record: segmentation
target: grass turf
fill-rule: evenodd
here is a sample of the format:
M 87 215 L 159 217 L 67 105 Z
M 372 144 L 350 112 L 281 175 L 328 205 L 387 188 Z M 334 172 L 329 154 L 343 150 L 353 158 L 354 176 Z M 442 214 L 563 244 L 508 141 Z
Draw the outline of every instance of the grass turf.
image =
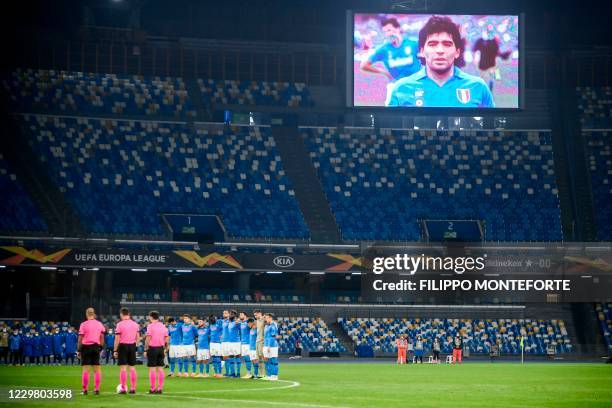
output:
M 530 363 L 523 365 L 512 363 L 470 363 L 459 366 L 435 365 L 418 365 L 400 366 L 376 363 L 281 363 L 280 376 L 283 382 L 269 382 L 237 379 L 167 378 L 163 395 L 147 395 L 148 377 L 145 367 L 139 367 L 138 395 L 115 395 L 115 389 L 118 383 L 118 367 L 103 366 L 102 395 L 77 396 L 68 401 L 21 401 L 21 405 L 47 407 L 56 406 L 111 407 L 150 407 L 150 403 L 163 404 L 164 408 L 201 406 L 230 408 L 251 407 L 288 407 L 311 408 L 344 407 L 480 407 L 484 406 L 511 407 L 612 407 L 612 365 L 596 364 Z M 20 402 L 7 400 L 7 390 L 23 387 L 53 389 L 71 389 L 78 393 L 80 386 L 80 367 L 2 367 L 0 369 L 0 405 L 7 406 Z

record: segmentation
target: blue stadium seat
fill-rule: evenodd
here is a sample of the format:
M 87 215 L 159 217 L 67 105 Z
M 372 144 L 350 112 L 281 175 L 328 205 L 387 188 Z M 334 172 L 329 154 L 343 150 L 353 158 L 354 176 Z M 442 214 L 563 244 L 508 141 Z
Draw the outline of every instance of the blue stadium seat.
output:
M 464 337 L 464 344 L 473 354 L 489 354 L 492 345 L 500 343 L 501 354 L 520 354 L 520 337 L 525 336 L 525 354 L 543 355 L 547 354 L 548 346 L 554 346 L 557 353 L 570 353 L 573 349 L 563 320 L 501 319 L 409 319 L 339 318 L 338 322 L 348 336 L 352 338 L 356 345 L 364 343 L 381 352 L 393 353 L 397 351 L 395 341 L 401 334 L 406 334 L 412 343 L 420 335 L 425 343 L 425 350 L 430 353 L 434 338 L 439 337 L 441 345 L 441 352 L 446 353 L 452 353 L 452 338 L 458 333 Z
M 11 172 L 8 163 L 0 153 L 0 196 L 2 196 L 0 203 L 0 231 L 25 232 L 44 232 L 48 230 L 47 225 L 30 199 L 27 193 L 19 183 L 15 174 Z
M 39 115 L 23 115 L 22 123 L 31 147 L 42 163 L 49 168 L 50 175 L 80 216 L 82 223 L 93 234 L 108 234 L 161 236 L 165 233 L 159 216 L 163 213 L 215 214 L 220 216 L 230 237 L 282 238 L 308 238 L 308 232 L 291 185 L 282 167 L 281 160 L 268 127 L 202 128 L 180 123 L 55 117 Z
M 302 128 L 302 135 L 344 239 L 351 240 L 394 240 L 417 241 L 421 239 L 419 219 L 475 219 L 484 221 L 485 239 L 489 241 L 561 241 L 562 236 L 558 192 L 555 177 L 550 132 L 526 131 L 437 131 L 381 129 L 377 135 L 370 130 L 338 133 L 335 128 Z
M 159 116 L 177 118 L 192 118 L 196 116 L 196 112 L 190 99 L 184 82 L 179 78 L 146 77 L 59 71 L 26 69 L 14 71 L 10 78 L 4 80 L 3 85 L 18 110 L 28 112 L 37 111 L 46 113 L 55 112 L 91 115 L 99 114 Z
M 597 234 L 596 238 L 601 241 L 607 241 L 612 240 L 612 131 L 594 131 L 596 130 L 586 131 L 583 130 L 582 134 L 585 141 L 589 171 L 591 178 L 591 184 L 594 208 Z
M 596 306 L 596 311 L 598 320 L 599 320 L 602 333 L 606 341 L 609 355 L 612 355 L 612 303 L 597 303 Z
M 205 79 L 198 79 L 197 83 L 203 96 L 205 105 L 216 105 L 214 104 L 229 105 L 285 106 L 290 107 L 312 107 L 314 103 L 311 97 L 308 89 L 304 83 L 272 82 L 242 81 Z
M 578 107 L 582 128 L 593 128 L 598 129 L 605 128 L 607 129 L 612 127 L 612 87 L 577 87 Z

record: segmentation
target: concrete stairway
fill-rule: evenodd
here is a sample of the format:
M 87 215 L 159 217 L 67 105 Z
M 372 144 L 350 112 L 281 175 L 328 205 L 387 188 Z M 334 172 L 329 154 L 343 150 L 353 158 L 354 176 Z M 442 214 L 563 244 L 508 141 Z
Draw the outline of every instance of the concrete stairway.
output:
M 317 175 L 308 153 L 300 137 L 297 127 L 293 126 L 272 127 L 272 133 L 281 156 L 284 170 L 291 181 L 301 210 L 311 234 L 311 241 L 315 243 L 341 243 L 341 235 L 328 203 Z

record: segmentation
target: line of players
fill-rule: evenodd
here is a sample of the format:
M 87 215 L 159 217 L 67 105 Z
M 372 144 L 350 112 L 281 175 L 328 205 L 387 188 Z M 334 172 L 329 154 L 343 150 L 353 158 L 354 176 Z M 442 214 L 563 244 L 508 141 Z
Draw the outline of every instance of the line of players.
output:
M 16 365 L 52 365 L 59 365 L 63 362 L 74 365 L 77 353 L 77 333 L 74 327 L 60 327 L 56 325 L 48 327 L 42 327 L 38 329 L 16 327 L 12 329 L 3 328 L 0 334 L 0 363 Z
M 222 318 L 218 318 L 213 315 L 193 322 L 191 317 L 186 314 L 182 316 L 182 323 L 171 318 L 168 322 L 168 330 L 170 338 L 168 357 L 170 376 L 183 377 L 207 377 L 211 375 L 210 370 L 211 364 L 213 370 L 212 377 L 241 377 L 241 368 L 244 361 L 246 372 L 242 378 L 274 380 L 278 379 L 279 366 L 278 362 L 279 334 L 278 326 L 272 313 L 263 314 L 260 310 L 254 310 L 254 317 L 249 317 L 245 311 L 239 313 L 234 310 L 224 310 Z M 260 361 L 264 362 L 266 377 L 260 376 Z
M 168 319 L 168 327 L 163 324 L 157 311 L 150 312 L 145 334 L 145 351 L 149 373 L 150 386 L 149 394 L 162 394 L 165 378 L 165 356 L 168 360 L 173 377 L 177 362 L 180 367 L 176 377 L 188 377 L 190 365 L 194 376 L 204 376 L 204 365 L 208 375 L 211 359 L 215 377 L 224 377 L 221 373 L 224 363 L 227 377 L 240 377 L 240 365 L 243 357 L 247 367 L 247 378 L 263 378 L 274 381 L 278 379 L 278 326 L 272 314 L 264 314 L 258 310 L 254 311 L 255 319 L 249 318 L 245 312 L 238 313 L 233 310 L 223 310 L 223 318 L 217 319 L 213 314 L 206 319 L 199 319 L 195 325 L 188 314 L 182 316 L 182 322 L 178 323 L 172 318 Z M 136 360 L 136 346 L 141 342 L 140 325 L 132 320 L 128 308 L 120 308 L 120 321 L 116 324 L 113 352 L 118 361 L 120 383 L 116 389 L 119 394 L 135 394 L 137 381 Z M 89 307 L 86 311 L 86 319 L 79 327 L 77 348 L 82 367 L 82 393 L 87 396 L 91 370 L 94 375 L 94 395 L 99 395 L 102 377 L 100 362 L 101 351 L 105 344 L 105 327 L 96 318 L 94 309 Z M 265 362 L 267 377 L 259 377 L 259 359 Z M 130 381 L 129 392 L 127 387 L 128 368 Z M 195 374 L 197 363 L 200 367 L 200 374 Z

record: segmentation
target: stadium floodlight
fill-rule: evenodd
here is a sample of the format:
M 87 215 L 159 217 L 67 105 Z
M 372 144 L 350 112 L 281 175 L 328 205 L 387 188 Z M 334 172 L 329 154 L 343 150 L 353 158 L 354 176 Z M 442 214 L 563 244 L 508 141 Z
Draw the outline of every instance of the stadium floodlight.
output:
M 40 268 L 43 270 L 57 270 L 57 267 L 43 266 Z
M 0 269 L 6 268 L 6 265 L 0 265 Z
M 145 268 L 132 268 L 131 271 L 136 272 L 146 272 L 149 271 Z

